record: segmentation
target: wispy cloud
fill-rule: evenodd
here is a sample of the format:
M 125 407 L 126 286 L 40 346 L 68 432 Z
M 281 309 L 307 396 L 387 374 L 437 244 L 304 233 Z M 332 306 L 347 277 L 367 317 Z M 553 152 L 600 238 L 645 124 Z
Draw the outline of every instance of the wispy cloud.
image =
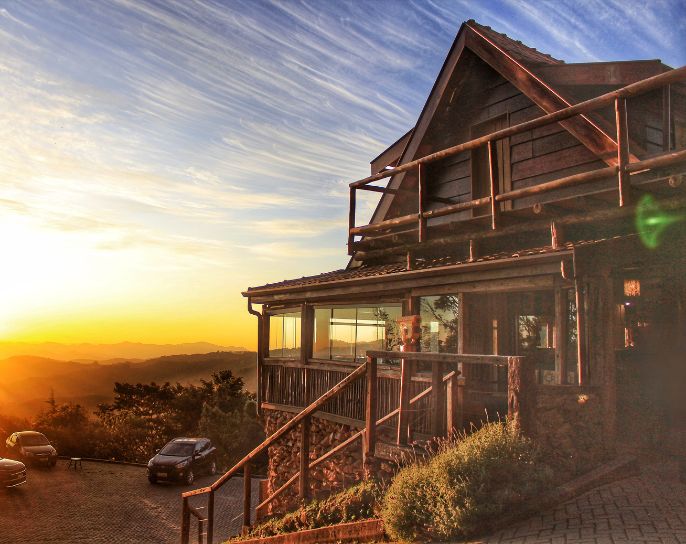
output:
M 541 50 L 570 61 L 660 57 L 672 66 L 686 64 L 686 10 L 681 0 L 654 1 L 586 0 L 564 3 L 552 1 L 382 0 L 232 0 L 164 1 L 116 0 L 95 5 L 56 1 L 40 6 L 11 1 L 0 8 L 0 220 L 15 219 L 25 225 L 32 244 L 52 244 L 56 235 L 74 260 L 117 259 L 135 252 L 137 268 L 123 271 L 120 258 L 110 281 L 136 281 L 158 265 L 194 272 L 183 280 L 196 281 L 199 267 L 242 270 L 230 281 L 269 281 L 273 275 L 309 273 L 344 266 L 348 182 L 368 175 L 368 161 L 413 126 L 461 22 L 472 17 Z M 358 220 L 363 221 L 373 208 L 378 194 L 359 201 Z M 279 266 L 263 266 L 268 258 Z

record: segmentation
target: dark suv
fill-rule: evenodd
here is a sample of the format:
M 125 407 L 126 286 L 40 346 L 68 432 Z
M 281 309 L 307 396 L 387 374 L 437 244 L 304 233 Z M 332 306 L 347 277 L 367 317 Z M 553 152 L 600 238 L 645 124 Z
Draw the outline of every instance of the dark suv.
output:
M 213 475 L 217 472 L 216 457 L 216 449 L 211 443 L 209 439 L 203 438 L 175 438 L 165 445 L 148 463 L 148 480 L 153 484 L 163 481 L 180 481 L 190 486 L 198 473 L 205 472 Z
M 7 456 L 25 463 L 42 464 L 54 467 L 57 461 L 57 452 L 46 437 L 41 433 L 33 431 L 16 432 L 9 436 L 6 441 L 6 448 Z
M 20 462 L 0 457 L 0 487 L 7 487 L 5 488 L 15 487 L 26 483 L 26 468 L 24 464 Z

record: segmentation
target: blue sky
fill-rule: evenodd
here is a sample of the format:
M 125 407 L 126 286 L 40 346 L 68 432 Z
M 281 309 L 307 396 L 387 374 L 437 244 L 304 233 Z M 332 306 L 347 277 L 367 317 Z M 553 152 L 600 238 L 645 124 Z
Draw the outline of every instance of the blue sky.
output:
M 136 332 L 120 333 L 122 339 L 167 339 L 160 331 L 145 336 L 145 324 L 157 319 L 175 331 L 193 331 L 179 341 L 203 339 L 236 343 L 227 325 L 235 314 L 248 321 L 239 292 L 248 286 L 340 268 L 346 265 L 347 183 L 368 174 L 368 162 L 413 125 L 461 22 L 471 18 L 568 62 L 659 58 L 674 67 L 686 64 L 686 5 L 683 0 L 643 2 L 606 0 L 570 2 L 476 1 L 252 1 L 0 2 L 0 135 L 0 222 L 4 262 L 0 292 L 10 303 L 0 315 L 0 334 L 20 338 L 98 341 L 123 323 L 136 323 Z M 97 326 L 88 332 L 68 326 L 95 317 Z

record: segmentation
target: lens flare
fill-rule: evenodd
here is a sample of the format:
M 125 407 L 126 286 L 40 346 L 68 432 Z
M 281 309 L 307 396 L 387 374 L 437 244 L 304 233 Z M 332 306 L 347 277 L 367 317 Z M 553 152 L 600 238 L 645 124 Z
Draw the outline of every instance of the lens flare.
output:
M 648 193 L 642 196 L 637 205 L 636 212 L 636 226 L 642 242 L 648 249 L 655 249 L 660 245 L 662 236 L 665 230 L 671 225 L 684 220 L 684 215 L 670 214 L 662 210 L 660 205 L 653 196 Z

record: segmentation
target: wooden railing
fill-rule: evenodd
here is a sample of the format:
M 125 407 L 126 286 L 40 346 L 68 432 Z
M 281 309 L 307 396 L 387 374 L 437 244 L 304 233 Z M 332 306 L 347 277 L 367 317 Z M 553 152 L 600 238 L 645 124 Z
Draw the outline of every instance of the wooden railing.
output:
M 183 493 L 181 537 L 182 544 L 190 544 L 190 522 L 191 516 L 197 517 L 199 521 L 198 543 L 203 541 L 202 526 L 205 521 L 207 529 L 206 537 L 209 544 L 213 544 L 214 530 L 214 505 L 216 492 L 231 478 L 243 468 L 244 486 L 243 527 L 251 526 L 251 464 L 255 458 L 264 452 L 272 445 L 302 422 L 302 436 L 308 439 L 309 435 L 310 416 L 347 387 L 366 374 L 367 370 L 366 365 L 361 365 L 314 402 L 301 411 L 237 463 L 210 486 Z M 190 498 L 199 495 L 207 495 L 207 517 L 203 519 L 199 508 L 192 507 L 189 503 Z M 307 460 L 309 456 L 308 440 L 303 440 L 301 469 L 307 466 Z M 265 503 L 271 502 L 288 487 L 284 485 L 267 499 Z M 302 490 L 307 495 L 307 486 L 301 485 Z M 293 483 L 298 478 L 292 478 L 287 484 Z M 306 475 L 302 481 L 307 481 Z
M 497 229 L 500 222 L 500 203 L 540 194 L 616 176 L 619 206 L 625 206 L 631 202 L 631 185 L 630 176 L 652 169 L 663 168 L 686 162 L 686 150 L 670 151 L 649 159 L 639 160 L 629 154 L 629 138 L 627 128 L 627 99 L 686 80 L 686 67 L 681 67 L 626 86 L 622 88 L 539 117 L 436 152 L 349 184 L 350 196 L 348 240 L 348 254 L 355 255 L 358 244 L 354 236 L 372 236 L 377 233 L 409 225 L 416 225 L 419 244 L 427 240 L 427 220 L 486 206 L 490 207 L 491 229 Z M 498 140 L 594 111 L 615 104 L 617 155 L 608 159 L 610 166 L 561 178 L 547 182 L 498 194 L 498 182 L 496 170 L 494 145 Z M 429 210 L 424 209 L 426 186 L 426 165 L 462 152 L 476 149 L 483 146 L 487 147 L 490 169 L 490 195 Z M 412 170 L 417 172 L 417 191 L 418 209 L 416 213 L 381 221 L 363 226 L 355 226 L 356 206 L 356 190 L 365 190 L 384 193 L 397 193 L 397 189 L 370 185 L 376 181 Z
M 464 380 L 458 367 L 508 368 L 523 358 L 485 355 L 460 355 L 436 353 L 406 353 L 379 351 L 369 351 L 366 363 L 355 368 L 298 413 L 211 485 L 182 494 L 182 544 L 190 544 L 191 518 L 195 517 L 198 522 L 198 542 L 214 543 L 215 494 L 232 477 L 242 471 L 244 479 L 243 524 L 244 529 L 251 525 L 251 462 L 291 431 L 300 426 L 300 457 L 299 470 L 256 507 L 261 511 L 298 481 L 298 498 L 302 500 L 310 498 L 309 473 L 317 466 L 359 440 L 363 438 L 363 458 L 366 463 L 374 459 L 377 442 L 377 430 L 388 425 L 395 418 L 394 435 L 399 447 L 407 444 L 415 432 L 428 430 L 428 436 L 443 436 L 453 429 L 462 429 L 464 413 Z M 358 410 L 355 414 L 364 419 L 364 427 L 316 459 L 310 462 L 310 435 L 311 417 L 317 414 L 335 411 L 338 401 L 353 389 Z M 391 411 L 389 401 L 380 397 L 384 381 L 392 371 L 385 365 L 379 370 L 378 360 L 401 359 L 396 405 Z M 284 402 L 299 402 L 322 386 L 320 382 L 301 394 L 284 391 Z M 430 378 L 417 381 L 415 364 L 430 365 Z M 200 495 L 207 497 L 207 506 L 203 508 L 191 506 L 190 499 Z M 419 408 L 422 403 L 428 403 L 428 418 L 418 427 L 416 415 L 427 415 Z M 410 387 L 413 381 L 424 387 L 418 392 Z M 298 375 L 307 383 L 309 368 Z M 264 379 L 269 380 L 269 367 L 274 365 L 265 365 Z M 362 412 L 359 407 L 361 399 L 365 399 Z M 336 372 L 335 365 L 325 365 L 334 368 L 325 372 Z M 290 367 L 301 369 L 294 361 Z M 387 412 L 381 416 L 380 406 Z M 206 517 L 201 514 L 206 507 Z

